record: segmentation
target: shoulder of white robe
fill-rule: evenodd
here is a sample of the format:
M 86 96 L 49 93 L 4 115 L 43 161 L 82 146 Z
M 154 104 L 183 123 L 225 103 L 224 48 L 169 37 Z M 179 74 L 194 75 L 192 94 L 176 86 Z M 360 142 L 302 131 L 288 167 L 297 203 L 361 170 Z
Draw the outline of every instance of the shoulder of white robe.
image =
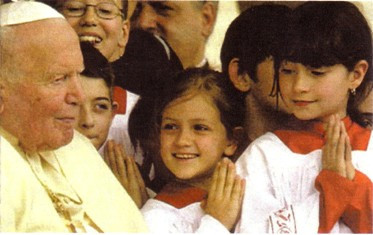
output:
M 12 2 L 0 5 L 0 27 L 27 23 L 36 21 L 41 20 L 55 18 L 64 18 L 64 16 L 57 11 L 51 7 L 45 4 L 39 2 L 29 1 L 18 1 L 16 2 Z

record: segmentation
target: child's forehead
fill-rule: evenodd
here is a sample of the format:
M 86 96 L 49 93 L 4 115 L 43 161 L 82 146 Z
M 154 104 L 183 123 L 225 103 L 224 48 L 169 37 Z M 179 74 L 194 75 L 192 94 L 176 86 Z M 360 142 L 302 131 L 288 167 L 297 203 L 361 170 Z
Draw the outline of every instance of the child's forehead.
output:
M 105 81 L 103 78 L 91 77 L 81 75 L 81 81 L 83 89 L 87 89 L 92 93 L 102 93 L 104 92 L 109 94 L 110 92 L 110 90 Z
M 214 105 L 215 107 L 212 96 L 208 93 L 204 91 L 193 89 L 195 90 L 189 90 L 185 92 L 180 96 L 176 98 L 170 102 L 168 104 L 165 108 L 165 109 L 176 106 L 177 105 L 182 104 L 194 98 L 199 97 L 201 102 L 205 102 L 209 104 L 210 105 Z

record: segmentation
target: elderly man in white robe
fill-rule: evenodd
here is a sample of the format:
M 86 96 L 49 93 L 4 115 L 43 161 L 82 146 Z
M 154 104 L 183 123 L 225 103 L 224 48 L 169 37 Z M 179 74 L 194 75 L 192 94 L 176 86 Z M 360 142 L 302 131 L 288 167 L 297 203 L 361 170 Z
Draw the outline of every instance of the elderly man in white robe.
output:
M 88 139 L 74 131 L 73 127 L 79 112 L 79 105 L 84 98 L 81 87 L 79 74 L 84 68 L 77 35 L 61 14 L 46 5 L 36 2 L 17 2 L 0 5 L 0 145 L 1 168 L 1 232 L 146 232 L 147 228 L 137 207 L 111 172 Z

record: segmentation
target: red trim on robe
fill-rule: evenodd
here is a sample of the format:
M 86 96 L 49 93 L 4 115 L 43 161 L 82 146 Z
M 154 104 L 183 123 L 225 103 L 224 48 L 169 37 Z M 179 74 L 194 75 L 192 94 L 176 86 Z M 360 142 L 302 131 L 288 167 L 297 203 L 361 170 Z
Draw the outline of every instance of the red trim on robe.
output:
M 319 233 L 327 233 L 331 231 L 333 227 L 340 219 L 355 233 L 373 233 L 372 223 L 373 219 L 373 185 L 369 178 L 358 170 L 355 171 L 355 177 L 352 181 L 332 171 L 322 170 L 317 177 L 315 183 L 315 187 L 320 193 Z M 324 131 L 323 124 L 319 123 L 314 126 L 313 132 L 286 131 L 275 131 L 275 134 L 294 152 L 300 154 L 307 154 L 315 150 L 322 148 L 325 142 L 324 137 Z M 350 139 L 352 150 L 367 150 L 371 134 L 371 130 L 363 128 L 357 124 L 352 122 L 350 118 L 346 116 L 343 120 Z
M 303 154 L 307 154 L 315 150 L 320 149 L 324 146 L 325 142 L 323 135 L 325 131 L 321 122 L 314 125 L 314 129 L 311 131 L 301 131 L 283 130 L 279 130 L 274 132 L 286 146 L 287 146 L 295 153 Z M 343 119 L 348 134 L 350 139 L 352 150 L 367 150 L 368 145 L 371 134 L 371 130 L 364 128 L 353 122 L 351 120 L 349 117 Z
M 200 202 L 204 199 L 205 199 L 207 195 L 207 191 L 203 190 L 203 189 L 191 186 L 189 187 L 178 187 L 174 185 L 176 184 L 167 184 L 155 198 L 156 199 L 171 205 L 174 207 L 179 209 L 189 205 L 196 202 Z

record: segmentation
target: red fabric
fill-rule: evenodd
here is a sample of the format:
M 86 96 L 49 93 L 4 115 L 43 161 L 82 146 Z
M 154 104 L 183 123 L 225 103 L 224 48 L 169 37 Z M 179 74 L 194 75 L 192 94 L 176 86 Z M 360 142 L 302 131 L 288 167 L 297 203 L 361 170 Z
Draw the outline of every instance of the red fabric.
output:
M 175 207 L 179 209 L 189 205 L 193 203 L 202 201 L 207 195 L 207 191 L 204 190 L 196 187 L 191 186 L 187 187 L 176 187 L 178 186 L 171 184 L 169 184 L 164 187 L 160 193 L 159 192 L 155 198 L 156 199 L 162 201 Z
M 295 153 L 303 154 L 307 154 L 315 150 L 322 148 L 325 142 L 324 137 L 324 129 L 322 123 L 316 123 L 312 131 L 303 131 L 281 130 L 273 132 L 280 138 L 282 142 L 286 145 Z M 353 122 L 351 120 L 349 117 L 343 119 L 348 134 L 351 142 L 352 150 L 366 150 L 368 146 L 369 141 L 371 134 L 371 130 L 364 128 Z
M 334 172 L 326 170 L 322 170 L 316 179 L 315 185 L 317 190 L 320 192 L 320 206 L 319 233 L 325 233 L 330 232 L 336 222 L 340 219 L 355 233 L 372 233 L 372 212 L 373 208 L 372 195 L 372 183 L 367 176 L 357 170 L 356 171 L 354 180 L 349 180 L 346 178 L 341 176 Z
M 373 204 L 372 200 L 373 194 L 373 184 L 367 176 L 356 170 L 355 177 L 352 181 L 346 178 L 341 176 L 334 172 L 326 170 L 322 170 L 316 179 L 315 184 L 316 189 L 320 192 L 319 232 L 320 233 L 329 233 L 340 218 L 354 233 L 373 233 L 372 222 Z M 325 142 L 324 137 L 324 130 L 322 124 L 320 123 L 315 125 L 311 132 L 288 131 L 276 131 L 275 133 L 293 152 L 301 154 L 307 154 L 315 150 L 322 148 Z M 352 150 L 367 150 L 371 134 L 371 130 L 365 129 L 354 123 L 348 117 L 343 120 L 350 139 Z
M 125 114 L 126 112 L 127 97 L 127 93 L 126 90 L 118 86 L 114 86 L 113 89 L 113 101 L 117 102 L 119 107 L 118 108 L 116 111 L 116 114 Z

